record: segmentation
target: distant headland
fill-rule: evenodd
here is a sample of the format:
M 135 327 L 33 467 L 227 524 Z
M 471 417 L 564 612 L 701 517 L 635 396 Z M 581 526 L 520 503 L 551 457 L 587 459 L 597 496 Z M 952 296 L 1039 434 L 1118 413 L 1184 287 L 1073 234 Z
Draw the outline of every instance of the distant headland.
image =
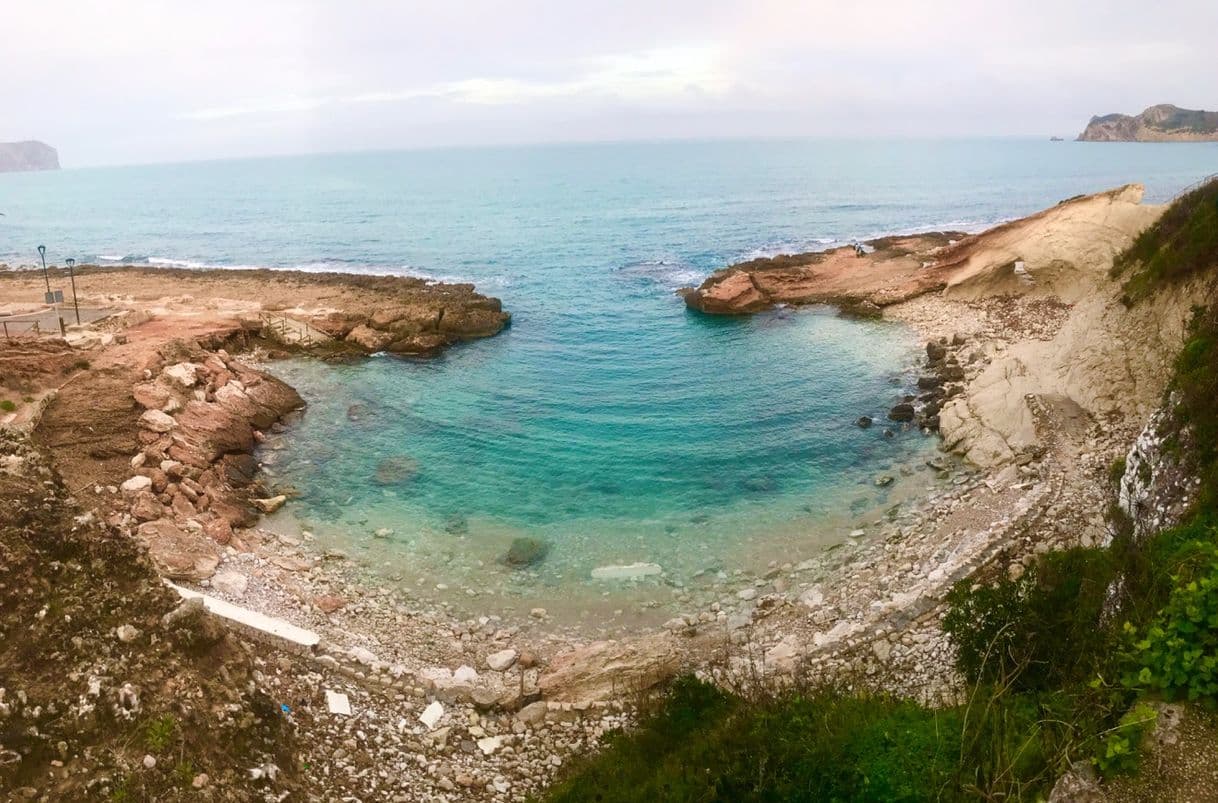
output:
M 1183 109 L 1170 104 L 1160 104 L 1148 108 L 1138 115 L 1112 114 L 1092 117 L 1086 128 L 1078 137 L 1078 141 L 1127 141 L 1150 142 L 1193 141 L 1218 141 L 1218 112 Z
M 0 173 L 9 172 L 44 170 L 54 170 L 60 167 L 56 149 L 40 141 L 22 141 L 9 143 L 0 143 Z

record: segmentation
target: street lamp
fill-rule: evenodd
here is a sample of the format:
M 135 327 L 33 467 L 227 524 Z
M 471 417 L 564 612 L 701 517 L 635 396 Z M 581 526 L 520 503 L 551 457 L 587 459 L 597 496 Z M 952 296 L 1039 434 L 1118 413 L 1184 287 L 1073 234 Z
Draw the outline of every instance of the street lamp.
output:
M 76 290 L 74 280 L 74 273 L 73 269 L 76 261 L 74 258 L 67 258 L 65 262 L 69 270 L 72 290 L 76 321 L 77 325 L 79 326 L 81 322 L 80 320 L 79 309 L 77 301 Z
M 49 296 L 51 292 L 49 282 L 49 275 L 47 272 L 45 257 L 46 249 L 45 245 L 39 245 L 37 249 L 40 255 L 44 272 L 44 278 L 46 282 L 46 288 L 48 296 Z

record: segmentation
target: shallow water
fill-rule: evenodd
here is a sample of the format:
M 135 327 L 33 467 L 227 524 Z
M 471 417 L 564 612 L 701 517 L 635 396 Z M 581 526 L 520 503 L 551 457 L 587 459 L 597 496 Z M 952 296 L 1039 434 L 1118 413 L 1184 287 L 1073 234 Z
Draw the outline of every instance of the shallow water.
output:
M 276 368 L 311 404 L 290 438 L 264 453 L 275 480 L 303 491 L 279 518 L 282 528 L 306 528 L 324 546 L 342 547 L 385 576 L 455 603 L 479 594 L 470 608 L 576 598 L 609 606 L 647 604 L 701 578 L 806 555 L 843 538 L 856 517 L 928 482 L 916 469 L 934 442 L 918 434 L 860 430 L 852 422 L 863 413 L 879 416 L 901 393 L 919 346 L 898 326 L 841 320 L 823 311 L 782 312 L 731 321 L 690 314 L 672 291 L 727 263 L 762 254 L 812 249 L 886 233 L 936 229 L 978 229 L 1076 195 L 1142 180 L 1157 201 L 1218 168 L 1218 147 L 1211 144 L 1121 144 L 992 139 L 658 143 L 372 153 L 0 175 L 0 262 L 31 263 L 38 243 L 47 243 L 50 260 L 234 266 L 252 265 L 416 274 L 472 281 L 513 311 L 513 327 L 494 339 L 461 346 L 432 363 L 378 358 L 351 367 L 289 362 Z M 589 580 L 592 567 L 655 560 L 668 574 L 631 592 Z M 536 572 L 510 572 L 495 563 L 513 537 L 543 538 L 552 548 Z M 414 475 L 386 485 L 374 481 L 379 462 L 403 457 Z M 912 466 L 904 488 L 876 489 L 874 477 Z

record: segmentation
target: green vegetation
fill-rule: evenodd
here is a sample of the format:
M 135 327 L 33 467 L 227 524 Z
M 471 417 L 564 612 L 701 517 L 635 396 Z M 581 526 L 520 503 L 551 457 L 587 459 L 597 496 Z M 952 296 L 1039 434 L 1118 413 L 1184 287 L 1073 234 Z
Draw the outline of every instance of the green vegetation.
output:
M 177 724 L 175 718 L 171 715 L 166 715 L 149 722 L 145 729 L 145 745 L 150 752 L 163 752 L 172 744 L 177 730 Z
M 1151 295 L 1162 285 L 1188 278 L 1218 263 L 1218 178 L 1208 182 L 1178 199 L 1155 224 L 1140 235 L 1129 249 L 1115 259 L 1112 271 L 1114 277 L 1126 276 L 1124 298 L 1126 304 L 1131 305 Z
M 4 400 L 0 400 L 0 411 L 8 412 L 12 412 L 16 410 L 16 404 L 10 400 L 6 399 Z
M 943 627 L 956 648 L 958 669 L 968 684 L 965 704 L 936 710 L 889 697 L 827 689 L 754 690 L 755 698 L 745 699 L 692 679 L 682 680 L 631 733 L 611 733 L 600 753 L 572 766 L 547 801 L 823 801 L 1036 800 L 1046 798 L 1054 780 L 1075 761 L 1088 756 L 1103 776 L 1137 772 L 1140 745 L 1155 723 L 1154 699 L 1184 699 L 1218 705 L 1218 302 L 1197 311 L 1171 383 L 1176 432 L 1164 443 L 1165 451 L 1187 462 L 1201 483 L 1180 525 L 1136 538 L 1131 520 L 1114 504 L 1108 514 L 1113 543 L 1105 549 L 1074 549 L 1044 555 L 1023 572 L 958 584 L 950 593 Z M 1218 181 L 1212 181 L 1183 197 L 1115 263 L 1114 274 L 1126 276 L 1126 303 L 1133 304 L 1165 285 L 1218 266 Z M 1114 489 L 1126 472 L 1125 460 L 1117 460 L 1108 473 Z

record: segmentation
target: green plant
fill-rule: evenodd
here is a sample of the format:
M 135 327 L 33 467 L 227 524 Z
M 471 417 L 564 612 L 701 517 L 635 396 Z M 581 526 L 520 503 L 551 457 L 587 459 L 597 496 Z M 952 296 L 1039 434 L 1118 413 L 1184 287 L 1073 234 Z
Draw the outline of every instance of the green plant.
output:
M 1121 718 L 1116 726 L 1107 732 L 1099 743 L 1093 762 L 1103 776 L 1109 776 L 1121 774 L 1131 774 L 1137 770 L 1139 758 L 1139 747 L 1145 736 L 1153 727 L 1157 719 L 1157 711 L 1146 703 L 1138 703 Z
M 16 410 L 16 404 L 10 400 L 6 399 L 4 400 L 0 400 L 0 411 L 8 412 L 12 412 Z
M 1212 180 L 1177 199 L 1155 224 L 1142 233 L 1129 248 L 1114 260 L 1112 271 L 1114 277 L 1125 275 L 1124 300 L 1130 305 L 1153 294 L 1161 285 L 1191 276 L 1218 263 L 1218 180 Z
M 1186 696 L 1190 701 L 1201 700 L 1213 703 L 1218 696 L 1218 550 L 1211 549 L 1211 561 L 1208 573 L 1195 579 L 1181 582 L 1172 593 L 1166 606 L 1139 638 L 1133 625 L 1127 625 L 1127 630 L 1133 638 L 1131 664 L 1122 682 L 1131 688 L 1156 690 L 1171 698 Z
M 1109 655 L 1110 634 L 1099 626 L 1108 588 L 1115 574 L 1110 554 L 1104 550 L 1079 548 L 1045 555 L 1017 579 L 1003 577 L 989 584 L 967 580 L 956 584 L 947 596 L 948 610 L 941 625 L 956 648 L 958 670 L 972 683 L 1002 681 L 1016 691 L 1048 690 L 1092 676 Z
M 150 721 L 145 728 L 145 745 L 152 752 L 162 752 L 171 744 L 177 729 L 177 724 L 175 718 L 167 714 L 157 719 Z
M 1111 465 L 1109 471 L 1109 481 L 1115 487 L 1119 485 L 1126 472 L 1126 458 L 1122 456 L 1115 459 Z

